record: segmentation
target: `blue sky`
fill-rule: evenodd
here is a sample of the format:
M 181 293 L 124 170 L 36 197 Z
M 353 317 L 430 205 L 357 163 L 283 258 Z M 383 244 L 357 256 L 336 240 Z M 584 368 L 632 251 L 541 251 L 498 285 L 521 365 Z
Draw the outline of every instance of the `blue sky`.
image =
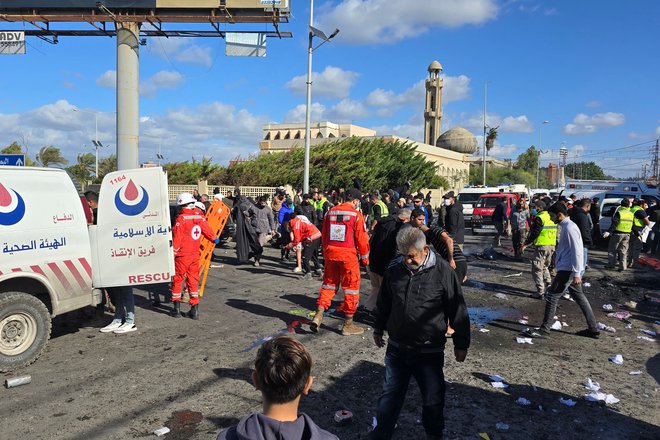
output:
M 395 134 L 421 140 L 423 136 L 424 81 L 430 61 L 440 60 L 445 78 L 443 131 L 461 125 L 481 137 L 485 80 L 488 84 L 488 126 L 499 126 L 500 136 L 493 155 L 514 158 L 537 141 L 543 120 L 541 148 L 548 151 L 542 162 L 556 161 L 562 142 L 570 150 L 569 161 L 596 161 L 610 174 L 623 177 L 637 174 L 650 159 L 651 146 L 660 135 L 660 47 L 656 33 L 660 27 L 660 2 L 649 0 L 624 2 L 610 0 L 552 1 L 514 0 L 406 0 L 315 0 L 315 25 L 326 31 L 341 30 L 337 37 L 314 53 L 313 120 L 348 122 L 376 129 L 379 134 Z M 141 114 L 140 161 L 154 160 L 160 144 L 167 161 L 181 161 L 208 155 L 220 163 L 258 151 L 264 123 L 304 122 L 306 55 L 309 2 L 293 0 L 291 21 L 281 27 L 294 33 L 294 39 L 269 39 L 267 58 L 226 57 L 224 39 L 150 39 L 140 52 Z M 95 112 L 99 112 L 99 139 L 111 147 L 101 151 L 102 157 L 115 148 L 114 116 L 115 106 L 114 72 L 116 67 L 115 39 L 61 37 L 57 46 L 29 36 L 26 56 L 0 56 L 4 78 L 0 100 L 0 146 L 15 140 L 28 145 L 31 156 L 43 145 L 56 145 L 73 161 L 78 153 L 92 151 Z M 22 24 L 2 23 L 1 30 L 22 28 Z M 253 25 L 252 30 L 269 29 L 264 25 Z

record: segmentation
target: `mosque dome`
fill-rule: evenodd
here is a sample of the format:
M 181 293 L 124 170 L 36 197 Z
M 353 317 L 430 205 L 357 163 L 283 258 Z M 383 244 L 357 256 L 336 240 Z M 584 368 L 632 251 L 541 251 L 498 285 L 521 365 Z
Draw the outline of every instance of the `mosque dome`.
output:
M 465 154 L 471 154 L 475 152 L 477 148 L 477 141 L 475 136 L 469 131 L 461 127 L 455 127 L 443 133 L 438 139 L 435 146 L 442 148 Z

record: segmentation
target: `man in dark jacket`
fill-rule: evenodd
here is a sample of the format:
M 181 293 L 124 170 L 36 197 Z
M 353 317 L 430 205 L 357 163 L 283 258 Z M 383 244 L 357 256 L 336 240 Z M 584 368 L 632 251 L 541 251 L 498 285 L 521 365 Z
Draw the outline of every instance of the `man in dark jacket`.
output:
M 317 225 L 316 207 L 312 202 L 310 194 L 304 194 L 302 197 L 302 202 L 300 205 L 301 209 L 301 213 L 313 224 Z
M 385 270 L 396 255 L 396 236 L 400 229 L 410 221 L 412 212 L 408 209 L 401 209 L 397 214 L 381 218 L 377 223 L 370 240 L 370 270 L 371 292 L 365 301 L 364 308 L 371 313 L 375 310 L 377 304 L 377 300 Z
M 463 249 L 465 226 L 462 204 L 456 200 L 454 192 L 451 191 L 443 196 L 443 202 L 447 209 L 444 227 L 455 242 L 458 244 L 459 248 Z
M 448 320 L 456 332 L 452 336 L 455 357 L 458 362 L 464 362 L 470 343 L 470 322 L 458 278 L 446 262 L 429 249 L 423 232 L 416 228 L 404 228 L 397 234 L 397 247 L 403 258 L 392 263 L 386 272 L 379 297 L 373 335 L 375 344 L 379 347 L 384 347 L 383 332 L 387 330 L 389 338 L 385 361 L 386 370 L 384 390 L 378 402 L 377 425 L 371 436 L 373 440 L 390 439 L 403 403 L 411 374 L 415 378 L 421 392 L 423 402 L 422 421 L 428 439 L 441 439 L 443 435 L 445 384 L 443 371 L 445 338 Z

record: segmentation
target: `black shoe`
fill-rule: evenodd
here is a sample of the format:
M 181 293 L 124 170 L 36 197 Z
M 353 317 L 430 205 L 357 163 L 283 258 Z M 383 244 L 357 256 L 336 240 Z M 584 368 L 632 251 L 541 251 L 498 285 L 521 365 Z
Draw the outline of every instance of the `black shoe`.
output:
M 537 338 L 547 338 L 551 335 L 550 334 L 549 332 L 541 328 L 536 328 L 532 329 L 527 329 L 521 332 L 521 334 L 528 337 Z
M 169 313 L 175 318 L 179 318 L 181 317 L 180 308 L 180 301 L 177 301 L 173 302 L 173 308 L 171 312 Z
M 194 320 L 198 320 L 198 305 L 193 305 L 195 306 L 191 306 L 191 308 L 187 315 L 192 319 Z
M 576 335 L 590 338 L 595 339 L 599 339 L 600 335 L 600 331 L 596 330 L 585 329 L 577 332 Z

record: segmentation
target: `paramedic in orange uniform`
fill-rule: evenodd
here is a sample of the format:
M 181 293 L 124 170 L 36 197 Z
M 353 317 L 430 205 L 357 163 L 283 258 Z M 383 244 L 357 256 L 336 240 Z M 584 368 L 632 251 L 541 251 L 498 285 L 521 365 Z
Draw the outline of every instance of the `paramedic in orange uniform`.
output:
M 360 264 L 367 267 L 369 263 L 369 239 L 363 216 L 358 209 L 360 204 L 361 194 L 359 190 L 352 188 L 347 193 L 347 201 L 330 209 L 324 218 L 322 232 L 322 244 L 325 261 L 325 270 L 317 306 L 317 311 L 310 325 L 311 332 L 318 332 L 323 316 L 324 311 L 330 307 L 332 299 L 341 285 L 344 292 L 344 301 L 338 309 L 344 311 L 345 319 L 342 329 L 342 334 L 346 336 L 362 334 L 365 329 L 353 323 L 353 316 L 359 303 L 360 281 Z
M 209 226 L 204 215 L 199 208 L 195 207 L 196 200 L 191 193 L 183 193 L 179 195 L 177 203 L 182 208 L 172 229 L 175 260 L 175 273 L 172 283 L 172 299 L 174 307 L 171 315 L 177 318 L 181 317 L 180 308 L 184 276 L 190 297 L 189 303 L 191 308 L 187 315 L 193 319 L 198 319 L 198 312 L 199 296 L 198 298 L 200 247 L 200 242 L 202 235 L 217 244 L 219 240 Z

